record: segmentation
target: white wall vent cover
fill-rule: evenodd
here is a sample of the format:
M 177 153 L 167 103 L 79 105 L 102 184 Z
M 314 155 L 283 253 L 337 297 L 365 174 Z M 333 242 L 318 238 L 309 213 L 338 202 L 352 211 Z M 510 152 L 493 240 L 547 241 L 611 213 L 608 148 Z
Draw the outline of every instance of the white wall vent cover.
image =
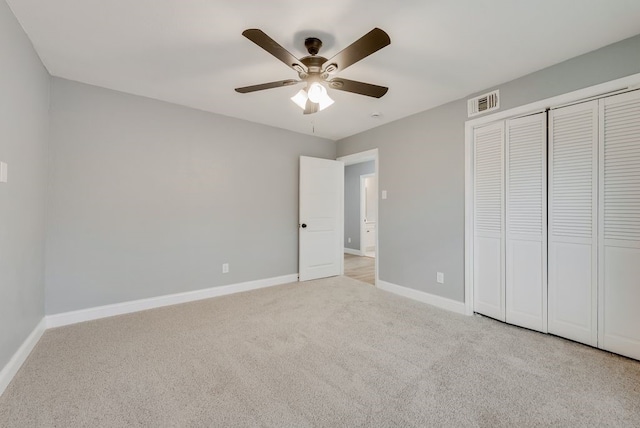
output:
M 485 94 L 478 97 L 468 100 L 468 117 L 472 117 L 483 113 L 499 109 L 499 89 L 490 93 Z

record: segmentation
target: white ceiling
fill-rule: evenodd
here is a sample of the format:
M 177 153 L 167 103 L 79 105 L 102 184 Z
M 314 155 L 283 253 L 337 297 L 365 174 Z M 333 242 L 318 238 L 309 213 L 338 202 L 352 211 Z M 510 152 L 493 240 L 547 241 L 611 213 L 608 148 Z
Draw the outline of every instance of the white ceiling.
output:
M 640 1 L 636 0 L 343 0 L 302 1 L 262 0 L 7 0 L 52 75 L 308 134 L 336 140 L 442 104 L 640 33 Z M 299 87 L 286 87 L 248 94 L 237 94 L 233 88 L 297 77 L 293 71 L 241 35 L 246 28 L 260 28 L 298 58 L 305 55 L 304 38 L 314 35 L 325 42 L 320 54 L 329 58 L 376 26 L 390 34 L 391 45 L 347 69 L 338 76 L 391 87 L 381 100 L 333 90 L 329 90 L 336 103 L 320 113 L 303 117 L 301 110 L 289 100 Z M 374 111 L 383 114 L 379 119 L 370 118 Z

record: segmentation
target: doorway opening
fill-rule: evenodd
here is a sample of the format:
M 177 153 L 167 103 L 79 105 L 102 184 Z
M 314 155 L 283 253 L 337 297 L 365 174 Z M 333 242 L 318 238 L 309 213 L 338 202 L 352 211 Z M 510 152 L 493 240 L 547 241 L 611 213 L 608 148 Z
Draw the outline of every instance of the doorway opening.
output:
M 367 283 L 376 286 L 378 274 L 378 235 L 379 231 L 378 212 L 378 156 L 377 149 L 338 158 L 345 163 L 344 195 L 344 275 Z
M 375 173 L 360 175 L 360 220 L 360 249 L 363 256 L 375 258 L 376 246 L 376 238 L 375 240 L 377 217 L 377 184 L 375 178 Z

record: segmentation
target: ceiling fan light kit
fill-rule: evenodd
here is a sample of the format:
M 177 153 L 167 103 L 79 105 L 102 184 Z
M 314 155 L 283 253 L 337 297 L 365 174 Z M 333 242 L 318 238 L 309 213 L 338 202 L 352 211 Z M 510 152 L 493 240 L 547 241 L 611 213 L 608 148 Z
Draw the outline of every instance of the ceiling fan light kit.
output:
M 326 88 L 319 83 L 313 83 L 308 90 L 302 89 L 290 99 L 303 110 L 312 109 L 308 105 L 308 103 L 317 104 L 317 109 L 312 112 L 321 111 L 330 106 L 335 102 L 328 94 Z
M 337 90 L 378 98 L 382 97 L 388 91 L 387 87 L 335 77 L 334 75 L 375 52 L 390 44 L 390 39 L 387 33 L 379 28 L 375 28 L 330 59 L 317 55 L 323 43 L 320 39 L 313 37 L 305 39 L 305 46 L 309 54 L 299 60 L 259 29 L 247 29 L 241 34 L 271 54 L 296 72 L 300 80 L 294 80 L 290 79 L 238 88 L 234 89 L 240 93 L 246 93 L 302 83 L 307 83 L 306 88 L 301 90 L 290 99 L 303 109 L 303 114 L 311 114 L 325 109 L 334 103 L 328 94 L 327 87 Z
M 327 96 L 327 91 L 320 83 L 314 82 L 309 87 L 307 91 L 308 96 L 310 101 L 315 103 L 319 103 L 321 99 Z

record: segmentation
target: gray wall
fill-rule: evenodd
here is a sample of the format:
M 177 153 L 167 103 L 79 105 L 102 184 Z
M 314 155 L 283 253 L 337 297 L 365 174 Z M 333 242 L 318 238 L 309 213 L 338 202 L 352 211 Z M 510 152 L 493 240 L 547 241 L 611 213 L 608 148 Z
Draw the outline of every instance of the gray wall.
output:
M 338 157 L 375 148 L 379 148 L 379 190 L 388 190 L 388 199 L 379 202 L 379 274 L 381 280 L 464 302 L 464 124 L 467 119 L 465 98 L 368 131 L 342 140 L 338 142 Z M 502 110 L 507 109 L 636 73 L 640 73 L 640 35 L 498 86 L 500 90 Z M 445 273 L 445 284 L 437 284 L 436 271 Z
M 370 174 L 375 172 L 375 161 L 370 161 L 346 166 L 344 183 L 345 187 L 344 195 L 345 195 L 344 242 L 345 247 L 351 249 L 360 250 L 360 176 L 366 174 Z M 348 238 L 351 238 L 351 243 L 348 242 Z
M 8 183 L 0 183 L 0 370 L 7 363 L 44 315 L 44 243 L 47 133 L 48 121 L 49 75 L 43 67 L 30 42 L 5 2 L 0 1 L 0 160 L 8 164 Z
M 51 176 L 46 265 L 47 314 L 52 314 L 119 302 L 297 273 L 298 175 L 298 156 L 303 155 L 335 159 L 335 142 L 65 80 L 54 78 L 52 86 L 51 123 Z M 230 274 L 221 274 L 221 264 L 230 263 Z

